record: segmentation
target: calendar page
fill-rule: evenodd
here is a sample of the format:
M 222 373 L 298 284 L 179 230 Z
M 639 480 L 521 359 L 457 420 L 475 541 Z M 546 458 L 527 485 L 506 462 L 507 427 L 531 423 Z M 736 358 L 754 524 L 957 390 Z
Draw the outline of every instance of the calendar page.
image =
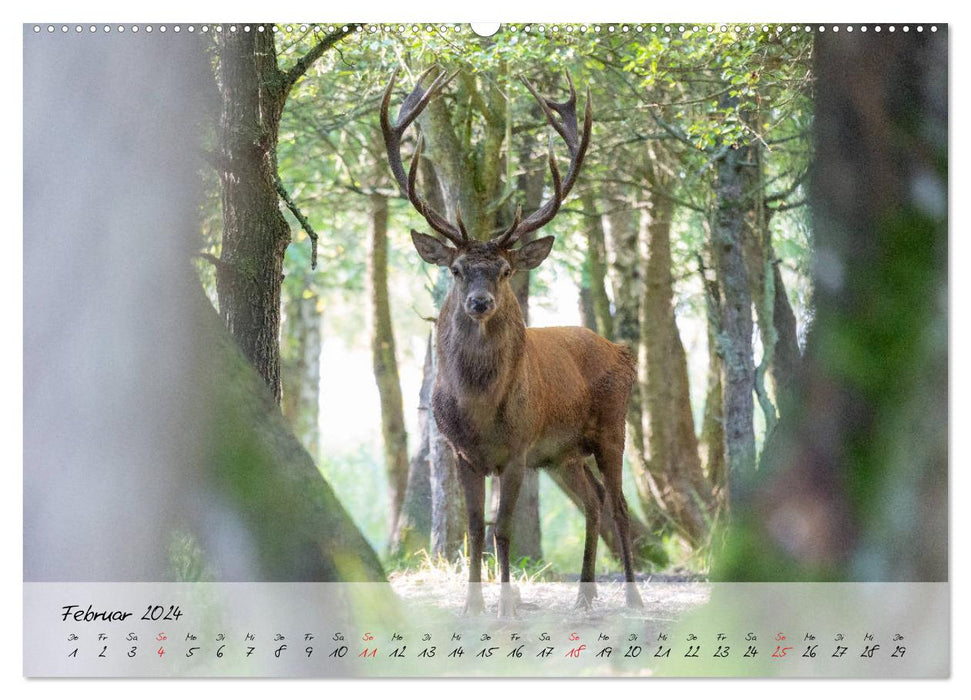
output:
M 951 673 L 948 496 L 948 28 L 947 24 L 657 23 L 623 23 L 28 23 L 23 26 L 24 675 L 30 677 L 645 677 L 946 678 Z

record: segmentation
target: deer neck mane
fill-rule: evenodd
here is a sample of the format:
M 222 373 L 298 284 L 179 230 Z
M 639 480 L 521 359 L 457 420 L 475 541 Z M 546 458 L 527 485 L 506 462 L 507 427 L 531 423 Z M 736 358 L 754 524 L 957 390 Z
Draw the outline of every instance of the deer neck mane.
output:
M 441 310 L 438 327 L 439 372 L 444 372 L 447 380 L 465 391 L 473 393 L 504 394 L 509 387 L 525 351 L 525 324 L 519 304 L 511 289 L 507 285 L 499 297 L 496 312 L 484 323 L 473 320 L 464 312 L 454 294 L 450 294 Z

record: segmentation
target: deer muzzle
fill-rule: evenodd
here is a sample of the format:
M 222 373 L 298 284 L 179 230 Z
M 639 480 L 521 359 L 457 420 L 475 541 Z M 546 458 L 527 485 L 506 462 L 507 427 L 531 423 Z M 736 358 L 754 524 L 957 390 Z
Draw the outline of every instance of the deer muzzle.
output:
M 464 308 L 467 314 L 475 320 L 482 320 L 491 315 L 495 308 L 495 300 L 493 295 L 487 292 L 481 291 L 476 291 L 467 296 L 464 304 Z

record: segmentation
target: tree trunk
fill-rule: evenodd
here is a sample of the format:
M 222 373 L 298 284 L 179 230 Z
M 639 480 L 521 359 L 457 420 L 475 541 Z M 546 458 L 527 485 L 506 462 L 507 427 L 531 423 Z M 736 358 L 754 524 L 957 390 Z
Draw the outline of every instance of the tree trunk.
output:
M 385 467 L 388 480 L 390 511 L 389 515 L 390 529 L 394 530 L 397 524 L 407 485 L 409 467 L 403 405 L 395 349 L 395 342 L 389 302 L 387 249 L 388 203 L 385 195 L 373 194 L 369 197 L 370 213 L 370 239 L 369 272 L 371 307 L 371 338 L 373 371 L 380 398 Z
M 724 151 L 716 161 L 717 174 L 715 214 L 711 228 L 712 248 L 721 301 L 718 346 L 724 369 L 723 388 L 723 405 L 725 454 L 728 471 L 728 506 L 745 479 L 754 472 L 756 459 L 753 421 L 755 378 L 752 338 L 753 328 L 752 303 L 742 244 L 742 233 L 748 208 L 746 193 L 752 191 L 755 167 L 748 146 L 737 144 Z
M 602 336 L 608 339 L 613 339 L 614 333 L 610 302 L 606 288 L 607 266 L 607 256 L 603 222 L 597 208 L 597 203 L 591 190 L 587 189 L 582 192 L 581 201 L 584 212 L 583 220 L 587 238 L 587 266 L 589 273 L 589 293 L 596 325 L 595 330 Z
M 475 183 L 474 169 L 469 167 L 465 157 L 469 149 L 459 138 L 444 100 L 433 100 L 419 117 L 418 122 L 428 145 L 430 172 L 437 187 L 428 187 L 428 202 L 454 223 L 459 206 L 471 237 L 484 237 L 492 226 L 491 218 L 487 217 Z M 429 471 L 431 499 L 431 517 L 430 546 L 432 556 L 452 560 L 459 554 L 466 531 L 463 496 L 457 479 L 455 454 L 438 430 L 435 420 L 428 422 L 429 432 Z M 436 309 L 440 309 L 451 281 L 446 273 L 440 271 L 433 297 Z M 433 374 L 438 372 L 433 341 L 432 360 Z
M 281 291 L 284 253 L 291 237 L 290 229 L 280 209 L 276 185 L 277 171 L 276 152 L 279 124 L 286 96 L 280 81 L 273 32 L 222 32 L 215 35 L 218 55 L 217 79 L 221 101 L 218 159 L 222 198 L 223 230 L 220 262 L 217 268 L 217 288 L 220 314 L 244 354 L 264 379 L 279 404 L 282 393 L 279 344 Z
M 429 424 L 431 417 L 431 394 L 435 377 L 432 366 L 432 333 L 428 335 L 418 406 L 418 426 L 419 436 L 418 447 L 409 463 L 407 485 L 398 520 L 390 542 L 390 554 L 393 559 L 406 558 L 421 550 L 428 551 L 430 547 L 431 507 Z
M 675 318 L 670 236 L 672 205 L 668 198 L 656 192 L 651 195 L 648 230 L 648 257 L 643 294 L 642 342 L 645 349 L 647 374 L 645 405 L 648 414 L 650 455 L 649 468 L 659 492 L 661 509 L 665 511 L 677 528 L 695 546 L 702 543 L 709 529 L 711 493 L 710 486 L 702 471 L 690 400 L 686 357 Z
M 798 328 L 796 318 L 789 299 L 781 273 L 779 263 L 775 258 L 773 252 L 772 265 L 774 280 L 774 307 L 773 316 L 777 337 L 777 341 L 774 352 L 771 373 L 780 413 L 787 408 L 801 365 L 801 354 L 798 342 Z
M 811 185 L 816 253 L 814 285 L 815 320 L 808 337 L 792 410 L 783 416 L 772 442 L 766 445 L 757 480 L 735 508 L 729 553 L 716 572 L 720 578 L 734 580 L 948 581 L 948 170 L 948 30 L 942 25 L 936 33 L 901 32 L 893 35 L 819 34 L 815 43 L 815 166 Z
M 717 281 L 707 279 L 702 258 L 699 254 L 698 258 L 705 297 L 708 355 L 707 385 L 700 442 L 704 457 L 704 462 L 708 480 L 711 486 L 715 507 L 719 508 L 724 505 L 727 494 L 727 477 L 725 459 L 723 408 L 723 391 L 722 384 L 723 368 L 718 346 L 718 336 L 720 321 L 720 296 Z
M 198 96 L 211 87 L 211 58 L 201 37 L 184 32 L 159 42 L 123 41 L 113 33 L 97 42 L 24 42 L 24 378 L 24 578 L 33 581 L 171 581 L 196 573 L 195 579 L 233 581 L 384 581 L 380 562 L 288 426 L 273 396 L 213 311 L 189 262 L 199 243 L 199 128 L 205 118 Z M 172 550 L 190 536 L 200 565 L 183 568 Z M 79 138 L 78 125 L 98 125 Z M 72 236 L 50 236 L 51 231 L 73 231 Z
M 253 371 L 226 336 L 213 315 L 203 338 L 214 359 L 203 388 L 213 402 L 205 430 L 209 436 L 205 460 L 211 470 L 209 477 L 212 488 L 223 496 L 239 516 L 239 526 L 246 530 L 250 544 L 258 554 L 258 566 L 266 580 L 319 581 L 336 580 L 384 580 L 383 570 L 374 552 L 347 515 L 310 456 L 290 430 L 278 407 Z M 204 554 L 225 545 L 220 527 L 211 532 L 204 528 L 194 532 Z M 236 580 L 250 580 L 215 557 L 212 562 L 216 578 L 229 577 Z M 206 303 L 200 290 L 199 306 Z
M 763 359 L 756 371 L 756 390 L 767 416 L 766 421 L 767 433 L 774 427 L 776 411 L 781 413 L 780 394 L 790 387 L 798 370 L 799 359 L 796 320 L 787 296 L 773 246 L 770 225 L 771 212 L 764 205 L 763 151 L 760 144 L 751 144 L 749 150 L 756 163 L 755 191 L 748 198 L 750 207 L 742 232 L 744 254 L 751 296 L 756 312 L 756 318 L 763 349 Z M 767 396 L 764 379 L 767 375 L 771 380 L 775 401 L 773 405 Z
M 589 268 L 588 261 L 585 261 L 578 293 L 578 309 L 581 321 L 581 325 L 596 332 L 598 331 L 597 325 L 596 314 L 593 302 L 593 297 L 589 282 Z
M 281 407 L 295 434 L 316 462 L 319 462 L 319 444 L 320 358 L 322 347 L 320 297 L 305 286 L 286 298 L 285 307 L 287 341 L 283 346 L 282 371 L 283 393 Z
M 626 346 L 637 360 L 638 378 L 628 405 L 626 454 L 633 473 L 639 500 L 650 522 L 656 514 L 657 502 L 652 493 L 653 489 L 649 470 L 643 407 L 643 386 L 646 380 L 645 358 L 642 351 L 640 309 L 643 282 L 641 267 L 641 230 L 636 214 L 618 192 L 610 192 L 612 198 L 605 202 L 610 214 L 604 215 L 603 221 L 611 259 L 611 279 L 615 303 L 614 340 Z

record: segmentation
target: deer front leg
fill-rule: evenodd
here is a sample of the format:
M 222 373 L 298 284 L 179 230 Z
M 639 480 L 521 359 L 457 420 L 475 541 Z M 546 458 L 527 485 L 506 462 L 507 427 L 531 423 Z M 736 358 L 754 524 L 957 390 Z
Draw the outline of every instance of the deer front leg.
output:
M 469 464 L 460 458 L 457 471 L 464 491 L 468 520 L 468 533 L 469 577 L 464 615 L 480 615 L 484 610 L 484 603 L 481 580 L 481 572 L 484 537 L 484 510 L 485 476 L 473 470 Z
M 515 615 L 516 595 L 510 583 L 510 574 L 509 551 L 512 532 L 513 515 L 525 469 L 525 459 L 519 458 L 507 465 L 500 476 L 500 498 L 495 531 L 495 544 L 497 557 L 500 565 L 500 578 L 501 584 L 498 616 L 502 618 L 511 618 Z

